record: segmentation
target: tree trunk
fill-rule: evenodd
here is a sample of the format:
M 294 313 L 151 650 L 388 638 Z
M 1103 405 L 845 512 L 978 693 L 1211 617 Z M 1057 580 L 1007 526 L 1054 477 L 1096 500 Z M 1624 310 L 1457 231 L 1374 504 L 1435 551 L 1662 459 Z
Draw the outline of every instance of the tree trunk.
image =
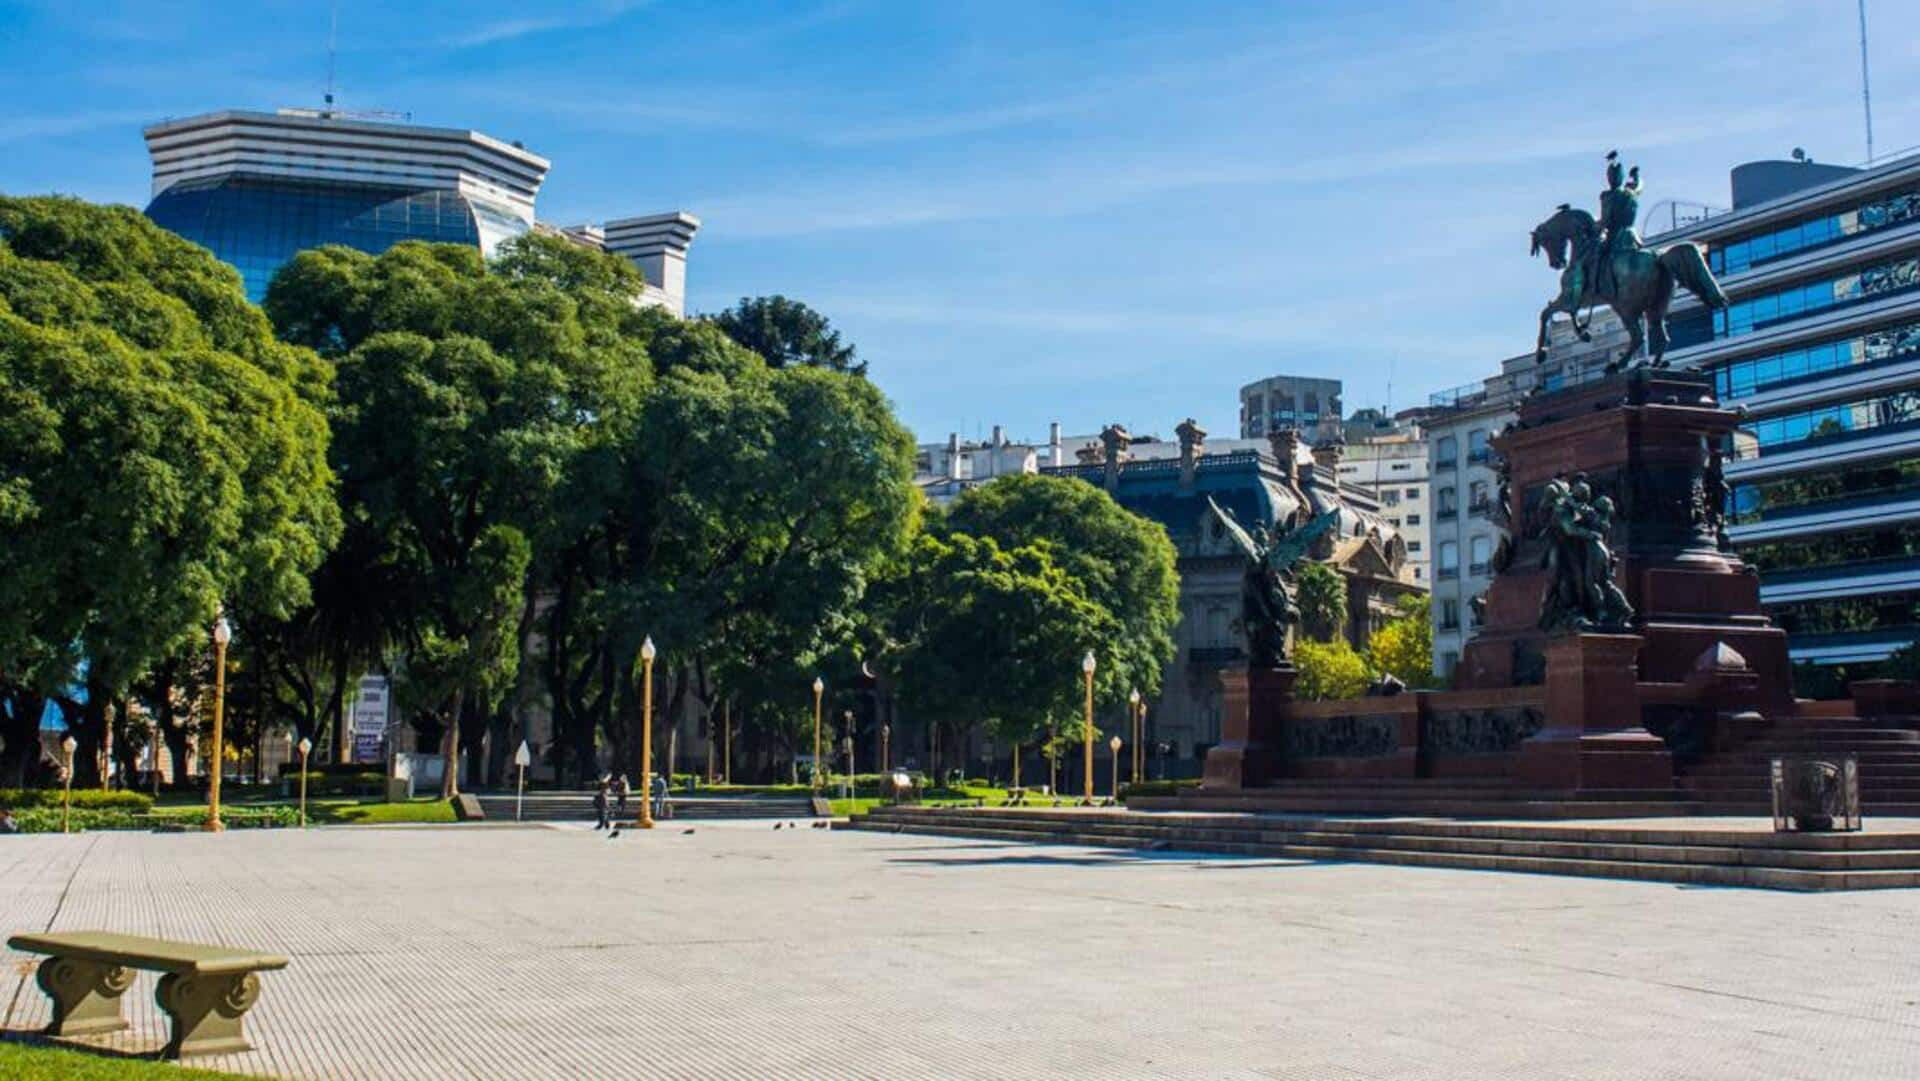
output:
M 441 798 L 450 800 L 459 794 L 458 779 L 459 721 L 464 702 L 464 689 L 457 689 L 454 693 L 451 712 L 444 725 L 441 752 L 444 762 L 444 774 Z
M 46 698 L 22 686 L 8 686 L 0 697 L 0 746 L 0 787 L 26 787 L 36 782 L 40 753 L 39 726 L 46 702 Z

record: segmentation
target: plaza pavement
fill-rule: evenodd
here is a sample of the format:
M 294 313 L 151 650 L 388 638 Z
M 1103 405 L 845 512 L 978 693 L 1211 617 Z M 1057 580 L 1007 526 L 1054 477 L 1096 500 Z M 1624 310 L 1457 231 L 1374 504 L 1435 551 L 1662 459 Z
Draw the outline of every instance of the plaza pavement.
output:
M 574 827 L 361 828 L 167 835 L 125 833 L 0 837 L 0 931 L 103 928 L 249 946 L 290 954 L 248 1020 L 256 1051 L 199 1061 L 226 1070 L 301 1078 L 1300 1078 L 1878 1079 L 1920 1076 L 1920 891 L 1809 895 L 1480 872 L 1114 852 L 734 823 L 698 823 L 612 839 Z M 9 1039 L 45 1024 L 48 1007 L 17 953 L 6 954 L 0 989 Z M 164 1032 L 145 973 L 125 998 L 133 1030 L 93 1043 L 124 1052 L 156 1050 Z

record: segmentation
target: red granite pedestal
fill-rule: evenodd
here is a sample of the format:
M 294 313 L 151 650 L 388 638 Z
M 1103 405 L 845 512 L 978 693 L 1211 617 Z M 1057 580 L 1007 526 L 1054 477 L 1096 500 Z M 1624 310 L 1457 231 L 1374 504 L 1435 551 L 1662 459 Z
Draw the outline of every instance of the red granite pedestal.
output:
M 1635 663 L 1645 639 L 1631 634 L 1564 633 L 1544 640 L 1546 727 L 1520 744 L 1513 763 L 1513 779 L 1524 787 L 1549 790 L 1662 789 L 1673 786 L 1672 759 L 1666 743 L 1642 726 Z
M 1202 787 L 1212 789 L 1238 789 L 1264 786 L 1276 776 L 1277 734 L 1293 699 L 1292 688 L 1298 676 L 1297 670 L 1287 667 L 1267 669 L 1231 668 L 1218 673 L 1222 689 L 1221 742 L 1209 750 L 1205 760 Z
M 1608 495 L 1618 507 L 1610 544 L 1621 561 L 1618 583 L 1636 612 L 1630 631 L 1646 640 L 1639 658 L 1639 679 L 1649 683 L 1682 683 L 1721 642 L 1737 652 L 1757 676 L 1756 705 L 1769 713 L 1789 713 L 1793 704 L 1787 636 L 1761 612 L 1758 575 L 1736 555 L 1720 544 L 1712 514 L 1719 446 L 1739 418 L 1714 400 L 1710 378 L 1695 373 L 1639 369 L 1591 384 L 1532 398 L 1521 404 L 1518 424 L 1491 441 L 1508 464 L 1507 514 L 1514 540 L 1486 595 L 1485 624 L 1465 649 L 1456 679 L 1460 688 L 1475 689 L 1538 684 L 1544 679 L 1546 633 L 1537 626 L 1549 575 L 1542 567 L 1541 498 L 1549 482 L 1585 477 L 1596 495 Z

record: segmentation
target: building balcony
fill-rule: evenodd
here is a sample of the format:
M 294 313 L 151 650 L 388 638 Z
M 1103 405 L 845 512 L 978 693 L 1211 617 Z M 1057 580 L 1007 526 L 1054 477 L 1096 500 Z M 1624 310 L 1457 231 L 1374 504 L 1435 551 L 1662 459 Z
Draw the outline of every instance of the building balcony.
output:
M 1459 575 L 1459 569 L 1457 565 L 1450 567 L 1441 567 L 1436 570 L 1435 574 L 1435 578 L 1441 580 L 1449 580 L 1456 579 Z
M 1883 660 L 1897 650 L 1920 638 L 1920 625 L 1898 625 L 1853 631 L 1792 635 L 1789 640 L 1790 655 L 1794 660 L 1828 664 L 1869 662 Z
M 1845 563 L 1778 570 L 1762 574 L 1761 597 L 1764 604 L 1777 604 L 1804 600 L 1867 595 L 1920 589 L 1920 556 L 1892 556 L 1853 561 Z
M 1436 521 L 1452 521 L 1457 520 L 1458 516 L 1457 508 L 1443 508 L 1435 513 L 1434 517 Z
M 1484 465 L 1489 463 L 1491 458 L 1490 451 L 1485 448 L 1475 450 L 1470 450 L 1467 457 L 1469 464 L 1477 464 Z
M 1432 467 L 1434 472 L 1453 472 L 1456 468 L 1456 462 L 1451 459 L 1442 459 L 1434 462 Z
M 1491 505 L 1490 501 L 1481 500 L 1470 504 L 1469 511 L 1470 516 L 1477 517 L 1485 517 L 1489 515 L 1491 511 Z
M 1469 574 L 1474 577 L 1487 577 L 1490 573 L 1490 565 L 1486 562 L 1474 562 L 1469 565 Z

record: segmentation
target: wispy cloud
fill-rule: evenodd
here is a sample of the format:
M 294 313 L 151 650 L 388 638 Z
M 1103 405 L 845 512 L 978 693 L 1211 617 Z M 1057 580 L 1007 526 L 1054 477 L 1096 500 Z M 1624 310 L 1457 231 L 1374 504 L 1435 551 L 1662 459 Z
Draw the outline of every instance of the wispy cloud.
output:
M 616 0 L 612 2 L 593 6 L 584 12 L 547 16 L 520 16 L 483 23 L 466 31 L 443 38 L 440 43 L 445 47 L 457 49 L 489 45 L 551 31 L 585 29 L 604 25 L 645 4 L 647 0 Z
M 151 121 L 153 117 L 150 111 L 117 109 L 46 115 L 9 115 L 0 119 L 0 144 L 28 139 L 53 138 L 106 128 L 121 127 Z

